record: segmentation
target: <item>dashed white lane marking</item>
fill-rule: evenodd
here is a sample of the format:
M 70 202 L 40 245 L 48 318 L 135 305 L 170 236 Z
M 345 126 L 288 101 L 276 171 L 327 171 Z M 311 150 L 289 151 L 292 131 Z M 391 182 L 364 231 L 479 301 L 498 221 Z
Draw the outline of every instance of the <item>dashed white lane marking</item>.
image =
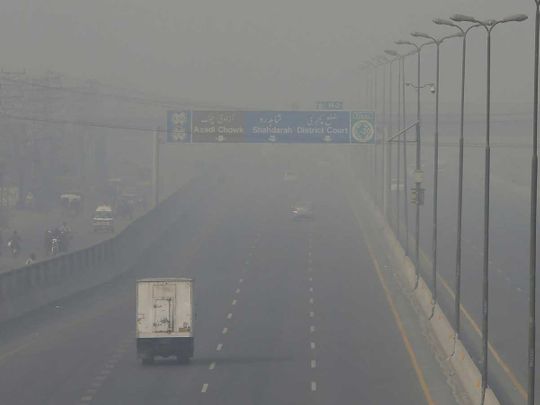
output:
M 316 346 L 315 342 L 310 342 L 310 346 L 311 350 L 315 350 Z
M 524 291 L 519 287 L 517 287 L 517 291 L 520 292 Z
M 217 346 L 216 350 L 219 351 L 221 351 L 223 347 L 223 344 L 221 343 L 220 342 Z
M 314 313 L 312 310 L 310 313 L 309 311 L 309 315 L 312 319 L 314 317 Z
M 315 326 L 311 325 L 310 327 L 310 331 L 311 333 L 315 332 Z
M 314 303 L 314 299 L 312 298 L 310 298 L 309 301 L 310 304 L 313 304 Z
M 312 381 L 311 384 L 311 391 L 316 391 L 317 389 L 317 383 L 314 381 Z
M 91 396 L 83 396 L 82 398 L 81 396 L 81 401 L 85 402 L 89 402 L 92 401 L 93 397 Z
M 313 292 L 313 287 L 310 287 L 309 290 L 311 292 Z
M 209 370 L 213 370 L 215 368 L 216 364 L 217 363 L 213 362 L 209 365 Z
M 235 292 L 237 294 L 241 293 L 240 292 L 240 290 L 238 287 Z
M 312 282 L 313 280 L 313 278 L 311 277 L 309 277 L 309 281 Z
M 316 368 L 316 360 L 311 360 L 310 364 L 311 368 Z
M 208 383 L 204 383 L 201 390 L 201 393 L 206 393 L 208 389 Z
M 308 267 L 308 272 L 312 272 L 314 270 L 310 267 Z
M 245 260 L 245 265 L 249 265 L 250 261 L 249 263 L 249 260 Z
M 228 330 L 227 326 L 226 328 L 225 326 L 222 331 L 222 334 L 227 334 Z
M 235 304 L 236 306 L 237 301 L 235 298 L 232 302 L 233 307 Z
M 242 278 L 240 278 L 239 281 L 239 283 L 243 283 L 244 279 Z
M 228 313 L 227 318 L 227 319 L 231 319 L 233 314 L 232 313 Z

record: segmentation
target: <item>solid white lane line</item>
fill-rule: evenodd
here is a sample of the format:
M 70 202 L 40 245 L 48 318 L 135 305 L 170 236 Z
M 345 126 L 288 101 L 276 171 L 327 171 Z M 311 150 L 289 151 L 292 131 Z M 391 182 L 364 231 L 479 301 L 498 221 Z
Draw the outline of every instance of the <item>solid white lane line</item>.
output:
M 316 360 L 311 360 L 310 366 L 312 367 L 310 368 L 316 368 Z
M 219 351 L 221 351 L 223 347 L 223 344 L 221 343 L 220 342 L 217 346 L 216 350 Z
M 314 381 L 312 381 L 311 384 L 311 391 L 316 391 L 317 389 L 317 383 Z
M 208 389 L 208 383 L 204 383 L 201 390 L 201 393 L 206 393 Z
M 310 331 L 312 334 L 315 330 L 315 328 L 312 324 L 310 327 Z
M 236 306 L 237 301 L 235 298 L 232 302 L 233 307 L 235 304 Z
M 313 350 L 315 350 L 316 346 L 315 342 L 310 342 L 310 348 Z
M 314 313 L 312 310 L 309 314 L 309 315 L 312 319 L 314 317 Z
M 227 334 L 228 330 L 227 326 L 226 328 L 225 326 L 222 331 L 222 334 Z
M 232 313 L 228 313 L 227 318 L 227 319 L 231 319 L 233 314 Z
M 209 370 L 213 370 L 215 368 L 216 364 L 217 363 L 213 362 L 209 365 Z

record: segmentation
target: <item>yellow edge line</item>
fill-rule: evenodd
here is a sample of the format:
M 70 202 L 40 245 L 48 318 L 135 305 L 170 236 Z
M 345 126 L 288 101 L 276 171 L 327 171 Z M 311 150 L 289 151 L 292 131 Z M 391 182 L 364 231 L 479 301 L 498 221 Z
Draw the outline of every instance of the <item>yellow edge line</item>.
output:
M 512 383 L 519 393 L 523 398 L 527 398 L 527 393 L 524 387 L 519 381 L 514 373 L 510 367 L 502 358 L 491 343 L 488 342 L 488 347 L 490 352 L 494 358 L 503 370 L 508 376 Z M 481 337 L 482 333 L 480 328 L 471 315 L 463 305 L 464 304 L 460 304 L 460 309 L 464 315 L 471 325 L 474 331 Z M 447 291 L 454 300 L 455 298 L 455 294 L 443 276 L 439 274 L 439 277 L 443 286 Z M 421 254 L 424 261 L 426 261 L 429 265 L 430 261 L 427 257 L 423 251 Z
M 394 303 L 377 260 L 368 241 L 364 238 L 368 249 L 369 255 L 374 265 L 376 272 L 385 294 L 387 300 L 405 347 L 409 355 L 411 362 L 416 373 L 417 377 L 425 398 L 428 405 L 436 405 L 431 395 L 422 370 L 419 365 L 415 354 Z

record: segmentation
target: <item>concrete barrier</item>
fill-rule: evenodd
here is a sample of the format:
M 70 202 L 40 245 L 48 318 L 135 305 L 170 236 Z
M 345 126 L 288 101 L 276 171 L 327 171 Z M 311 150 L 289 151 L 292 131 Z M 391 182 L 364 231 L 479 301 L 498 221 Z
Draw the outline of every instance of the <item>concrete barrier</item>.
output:
M 369 197 L 361 188 L 360 193 L 371 213 L 371 217 L 377 228 L 382 230 L 386 242 L 390 248 L 391 253 L 396 261 L 401 264 L 398 274 L 414 292 L 413 296 L 427 319 L 432 332 L 444 354 L 468 396 L 475 405 L 481 403 L 481 374 L 479 370 L 461 341 L 457 338 L 454 330 L 440 306 L 433 304 L 432 292 L 421 276 L 418 280 L 418 285 L 415 290 L 416 280 L 416 269 L 414 263 L 406 256 L 403 248 L 382 214 Z M 499 401 L 492 390 L 488 388 L 485 396 L 484 405 L 500 405 Z

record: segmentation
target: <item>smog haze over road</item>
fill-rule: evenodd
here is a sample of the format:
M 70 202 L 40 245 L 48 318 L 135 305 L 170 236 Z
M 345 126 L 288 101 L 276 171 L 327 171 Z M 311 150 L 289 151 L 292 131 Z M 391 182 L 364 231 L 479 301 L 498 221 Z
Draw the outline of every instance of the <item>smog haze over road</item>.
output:
M 0 7 L 0 347 L 0 403 L 10 405 L 213 404 L 533 405 L 540 394 L 535 357 L 535 265 L 536 199 L 534 134 L 535 6 L 540 10 L 540 0 L 334 0 L 215 1 L 199 0 L 2 0 Z M 462 44 L 466 43 L 465 83 L 462 74 Z M 454 35 L 473 25 L 465 40 Z

